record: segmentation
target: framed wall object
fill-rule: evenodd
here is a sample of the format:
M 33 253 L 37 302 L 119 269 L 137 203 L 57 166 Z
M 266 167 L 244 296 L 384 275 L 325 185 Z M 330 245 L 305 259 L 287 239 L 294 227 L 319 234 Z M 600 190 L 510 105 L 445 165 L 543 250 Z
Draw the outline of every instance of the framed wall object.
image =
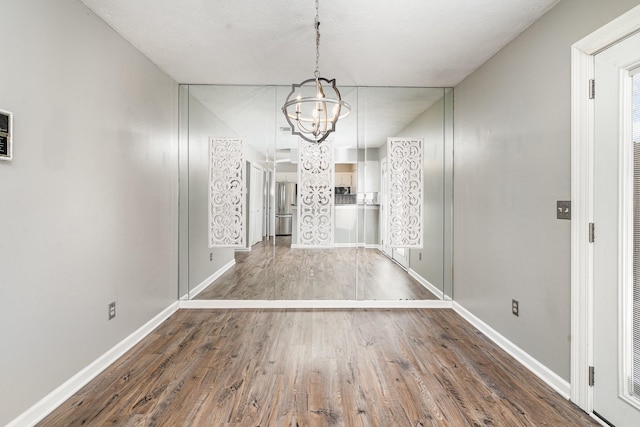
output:
M 387 186 L 389 193 L 387 201 L 389 240 L 389 246 L 393 248 L 410 248 L 419 249 L 423 247 L 422 237 L 423 233 L 423 166 L 424 158 L 423 151 L 424 141 L 420 138 L 395 138 L 388 138 L 387 145 L 387 151 L 389 160 L 387 177 L 388 181 Z
M 335 172 L 333 139 L 327 139 L 320 143 L 299 139 L 298 154 L 298 195 L 297 199 L 298 209 L 298 232 L 299 246 L 309 248 L 325 248 L 334 246 L 334 182 Z
M 13 129 L 12 120 L 12 113 L 6 111 L 0 110 L 0 160 L 12 160 L 12 133 Z
M 246 196 L 246 167 L 243 138 L 216 138 L 212 137 L 209 141 L 210 146 L 209 177 L 209 247 L 226 247 L 245 248 Z

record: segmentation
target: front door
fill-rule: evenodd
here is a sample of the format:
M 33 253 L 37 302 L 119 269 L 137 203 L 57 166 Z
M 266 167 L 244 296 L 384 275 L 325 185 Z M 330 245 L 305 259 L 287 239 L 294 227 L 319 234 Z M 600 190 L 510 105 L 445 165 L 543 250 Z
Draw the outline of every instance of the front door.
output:
M 594 413 L 610 424 L 619 427 L 640 426 L 640 187 L 640 150 L 634 148 L 640 145 L 640 33 L 618 43 L 595 56 L 595 89 L 594 226 L 594 321 L 593 364 L 594 368 L 593 405 Z

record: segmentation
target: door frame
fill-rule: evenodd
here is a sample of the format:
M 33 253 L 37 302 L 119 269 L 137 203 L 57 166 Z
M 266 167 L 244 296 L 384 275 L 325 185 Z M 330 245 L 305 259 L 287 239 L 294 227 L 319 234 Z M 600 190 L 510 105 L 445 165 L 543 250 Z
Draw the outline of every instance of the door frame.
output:
M 385 155 L 380 161 L 380 177 L 381 181 L 380 192 L 380 204 L 381 214 L 379 220 L 380 248 L 381 252 L 391 259 L 393 252 L 388 243 L 388 225 L 387 208 L 388 194 L 387 175 L 388 171 L 387 158 Z
M 263 232 L 264 228 L 264 178 L 264 167 L 257 162 L 249 161 L 250 170 L 249 175 L 250 182 L 248 194 L 248 210 L 249 216 L 248 220 L 247 247 L 250 250 L 253 245 L 260 242 L 264 236 Z M 255 215 L 254 214 L 254 198 L 257 194 L 261 201 L 257 203 L 259 209 L 262 211 L 260 215 L 260 224 L 254 224 Z M 256 187 L 253 181 L 254 175 L 253 171 L 254 167 L 257 171 L 257 174 L 262 181 L 262 185 L 255 191 Z M 253 235 L 258 234 L 256 228 L 258 229 L 261 236 L 261 238 L 254 242 Z
M 593 389 L 589 385 L 589 368 L 593 362 L 594 313 L 593 308 L 593 247 L 589 240 L 589 223 L 593 222 L 594 204 L 594 100 L 590 98 L 589 81 L 594 78 L 594 55 L 628 36 L 640 31 L 640 4 L 574 44 L 571 50 L 571 197 L 572 201 L 571 250 L 571 388 L 570 394 L 571 400 L 588 413 L 593 412 Z

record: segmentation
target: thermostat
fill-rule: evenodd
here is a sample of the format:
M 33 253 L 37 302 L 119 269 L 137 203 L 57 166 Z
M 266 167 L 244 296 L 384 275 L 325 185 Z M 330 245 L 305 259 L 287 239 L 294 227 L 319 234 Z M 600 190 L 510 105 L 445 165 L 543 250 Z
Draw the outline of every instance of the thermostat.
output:
M 0 110 L 0 160 L 12 160 L 12 113 L 6 111 Z

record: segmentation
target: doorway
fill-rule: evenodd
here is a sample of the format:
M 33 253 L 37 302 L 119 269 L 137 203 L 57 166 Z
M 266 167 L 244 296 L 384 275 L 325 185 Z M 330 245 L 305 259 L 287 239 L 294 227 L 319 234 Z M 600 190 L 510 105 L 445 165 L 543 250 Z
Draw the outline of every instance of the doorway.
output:
M 381 169 L 380 174 L 381 179 L 380 184 L 380 231 L 382 252 L 391 259 L 392 257 L 392 250 L 389 244 L 387 222 L 388 224 L 387 209 L 388 196 L 387 181 L 387 159 L 385 157 L 381 159 L 380 166 Z
M 640 408 L 631 393 L 634 387 L 633 371 L 629 369 L 634 360 L 632 335 L 633 287 L 625 277 L 633 277 L 633 210 L 628 207 L 633 204 L 633 147 L 630 120 L 632 93 L 629 89 L 635 64 L 640 64 L 639 39 L 634 34 L 640 33 L 640 5 L 572 45 L 572 327 L 571 400 L 587 412 L 597 414 L 608 422 L 619 427 L 634 425 L 640 415 Z M 621 54 L 623 59 L 611 59 Z
M 640 210 L 638 206 L 640 199 L 640 159 L 634 153 L 640 153 L 635 147 L 640 143 L 640 34 L 636 34 L 595 55 L 595 80 L 598 86 L 598 95 L 595 99 L 594 180 L 594 222 L 598 231 L 593 245 L 594 296 L 593 413 L 605 421 L 616 426 L 637 425 L 640 415 L 640 276 L 638 258 L 640 251 Z
M 264 170 L 258 165 L 251 163 L 250 176 L 249 199 L 249 209 L 250 213 L 249 230 L 249 247 L 263 240 L 264 224 Z

